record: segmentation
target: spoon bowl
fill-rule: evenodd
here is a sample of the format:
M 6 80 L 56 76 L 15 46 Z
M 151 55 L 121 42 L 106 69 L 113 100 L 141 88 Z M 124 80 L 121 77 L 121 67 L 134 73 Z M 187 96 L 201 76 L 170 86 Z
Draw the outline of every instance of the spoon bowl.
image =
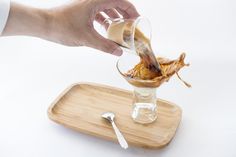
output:
M 115 118 L 115 114 L 112 112 L 106 112 L 102 114 L 102 117 L 107 120 L 111 122 L 112 120 L 113 122 Z
M 100 116 L 103 116 L 101 117 L 109 121 L 111 124 L 114 130 L 117 137 L 119 143 L 122 148 L 126 149 L 128 148 L 128 144 L 123 136 L 117 127 L 114 121 L 115 117 L 115 114 L 112 112 L 106 112 L 104 113 Z

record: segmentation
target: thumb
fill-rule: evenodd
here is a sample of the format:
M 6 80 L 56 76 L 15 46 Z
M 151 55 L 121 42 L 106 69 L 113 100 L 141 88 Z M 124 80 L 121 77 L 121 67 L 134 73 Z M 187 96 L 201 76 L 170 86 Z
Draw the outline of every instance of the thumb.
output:
M 93 31 L 89 34 L 91 35 L 89 40 L 87 41 L 89 41 L 88 46 L 105 52 L 112 54 L 112 55 L 121 56 L 123 52 L 119 45 L 114 42 L 110 40 L 105 38 L 99 34 L 96 30 L 91 30 Z

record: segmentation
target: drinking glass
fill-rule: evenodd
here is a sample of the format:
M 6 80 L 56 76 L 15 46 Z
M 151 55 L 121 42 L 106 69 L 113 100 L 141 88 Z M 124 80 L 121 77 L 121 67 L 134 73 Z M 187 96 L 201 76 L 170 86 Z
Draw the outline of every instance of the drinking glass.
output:
M 139 55 L 138 51 L 136 50 L 140 50 L 143 46 L 144 47 L 148 49 L 151 49 L 150 40 L 151 42 L 151 28 L 150 23 L 148 19 L 143 17 L 139 17 L 135 19 L 128 19 L 118 18 L 114 19 L 110 18 L 104 20 L 102 28 L 102 35 L 111 40 L 112 40 L 117 43 L 127 52 L 134 54 Z M 134 41 L 138 39 L 134 37 L 138 34 L 141 34 L 143 41 L 144 44 L 146 45 L 138 44 Z
M 157 108 L 156 87 L 152 85 L 156 83 L 151 80 L 144 80 L 136 78 L 127 77 L 126 73 L 141 61 L 140 60 L 139 54 L 137 51 L 144 48 L 151 48 L 150 44 L 151 38 L 151 27 L 149 21 L 145 18 L 140 17 L 136 19 L 105 19 L 104 23 L 106 30 L 106 37 L 111 40 L 112 40 L 122 46 L 124 52 L 117 62 L 116 67 L 120 74 L 132 85 L 134 90 L 133 93 L 133 109 L 131 114 L 134 121 L 138 123 L 144 124 L 151 123 L 155 121 L 157 117 Z M 141 33 L 143 42 L 146 45 L 138 44 L 134 41 L 141 40 L 136 38 L 137 33 Z
M 126 75 L 127 71 L 131 69 L 140 62 L 139 57 L 129 53 L 124 52 L 125 54 L 120 57 L 116 65 L 117 69 L 122 76 L 124 77 L 127 82 L 133 86 L 133 105 L 132 103 L 133 109 L 131 115 L 132 115 L 132 119 L 136 122 L 144 124 L 151 123 L 155 121 L 157 117 L 157 104 L 156 91 L 156 87 L 154 86 L 153 88 L 153 84 L 155 84 L 155 82 L 151 80 L 145 80 L 134 78 L 132 78 Z

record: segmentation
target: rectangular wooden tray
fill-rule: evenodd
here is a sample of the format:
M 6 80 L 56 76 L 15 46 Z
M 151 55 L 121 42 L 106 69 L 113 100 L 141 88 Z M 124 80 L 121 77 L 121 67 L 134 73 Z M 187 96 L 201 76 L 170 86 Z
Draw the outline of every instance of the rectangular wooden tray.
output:
M 51 105 L 48 110 L 48 115 L 50 119 L 58 123 L 83 133 L 109 140 L 118 141 L 112 129 L 111 125 L 105 120 L 100 117 L 103 112 L 112 111 L 117 115 L 115 120 L 117 125 L 127 141 L 129 145 L 133 145 L 148 148 L 160 148 L 166 146 L 174 136 L 181 119 L 181 108 L 172 103 L 159 99 L 157 100 L 158 108 L 158 119 L 153 123 L 146 125 L 139 124 L 134 122 L 131 117 L 132 105 L 132 92 L 125 90 L 98 84 L 88 83 L 79 83 L 71 86 L 62 93 Z

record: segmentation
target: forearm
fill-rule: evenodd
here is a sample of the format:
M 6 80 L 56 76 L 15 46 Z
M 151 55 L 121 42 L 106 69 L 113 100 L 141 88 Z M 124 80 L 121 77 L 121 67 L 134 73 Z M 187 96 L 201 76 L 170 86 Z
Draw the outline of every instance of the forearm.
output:
M 48 9 L 41 9 L 29 7 L 15 3 L 11 3 L 11 7 L 9 7 L 9 0 L 0 0 L 0 22 L 0 34 L 3 36 L 9 36 L 20 35 L 33 36 L 61 44 L 69 46 L 86 46 L 90 47 L 119 56 L 122 54 L 122 50 L 119 45 L 110 40 L 106 39 L 95 30 L 93 23 L 95 20 L 101 24 L 104 24 L 104 21 L 107 17 L 102 15 L 101 12 L 106 13 L 108 17 L 112 19 L 117 18 L 134 19 L 138 17 L 139 15 L 134 6 L 127 0 L 75 0 L 68 3 L 59 7 Z M 6 23 L 7 17 L 8 19 Z
M 46 36 L 48 30 L 49 24 L 49 15 L 47 11 L 42 9 L 33 8 L 18 4 L 13 2 L 11 5 L 9 16 L 4 30 L 2 33 L 2 36 L 22 35 L 41 37 L 42 38 Z

